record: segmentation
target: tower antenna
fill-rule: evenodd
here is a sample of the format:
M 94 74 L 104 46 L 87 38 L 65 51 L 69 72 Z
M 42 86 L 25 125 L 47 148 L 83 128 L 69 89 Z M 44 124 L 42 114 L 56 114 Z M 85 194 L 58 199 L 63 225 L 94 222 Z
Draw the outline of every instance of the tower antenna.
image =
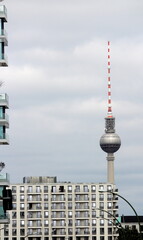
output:
M 110 66 L 111 68 L 110 57 L 110 41 L 108 41 L 108 109 L 107 116 L 108 118 L 112 118 L 112 110 L 111 95 L 111 77 L 110 74 L 111 70 Z

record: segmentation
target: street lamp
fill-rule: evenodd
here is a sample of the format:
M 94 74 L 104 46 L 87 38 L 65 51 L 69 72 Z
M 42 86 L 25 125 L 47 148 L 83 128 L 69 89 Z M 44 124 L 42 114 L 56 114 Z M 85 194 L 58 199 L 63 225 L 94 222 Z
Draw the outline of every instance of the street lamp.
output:
M 125 201 L 132 209 L 134 212 L 137 218 L 137 221 L 139 226 L 139 230 L 141 238 L 142 240 L 141 227 L 141 226 L 140 222 L 139 217 L 135 209 L 128 200 L 119 194 L 112 191 L 98 191 L 103 193 L 106 192 L 111 193 L 114 197 L 114 195 L 119 197 Z

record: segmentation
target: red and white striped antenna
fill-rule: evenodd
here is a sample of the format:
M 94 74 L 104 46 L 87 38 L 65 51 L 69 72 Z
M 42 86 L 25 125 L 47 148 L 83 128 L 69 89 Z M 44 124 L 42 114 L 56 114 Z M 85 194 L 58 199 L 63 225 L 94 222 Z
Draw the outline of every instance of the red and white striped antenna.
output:
M 112 112 L 111 97 L 111 84 L 110 69 L 111 64 L 110 61 L 110 41 L 108 41 L 108 111 L 107 116 L 108 118 L 112 118 L 113 116 L 112 117 Z

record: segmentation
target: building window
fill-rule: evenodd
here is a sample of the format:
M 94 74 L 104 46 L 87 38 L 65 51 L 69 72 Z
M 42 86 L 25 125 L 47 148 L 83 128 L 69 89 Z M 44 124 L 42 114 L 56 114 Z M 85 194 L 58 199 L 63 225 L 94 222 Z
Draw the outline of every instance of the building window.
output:
M 44 201 L 48 201 L 48 195 L 46 193 L 44 196 Z
M 46 210 L 44 213 L 44 217 L 47 218 L 48 216 L 48 212 Z
M 68 186 L 68 192 L 72 192 L 72 186 Z
M 25 216 L 24 212 L 20 212 L 20 218 L 24 218 Z
M 96 191 L 96 186 L 94 185 L 91 186 L 91 191 L 94 192 Z
M 92 209 L 95 209 L 96 207 L 96 202 L 92 202 Z
M 69 211 L 68 213 L 68 217 L 72 217 L 72 211 Z
M 40 186 L 36 186 L 36 192 L 39 193 L 41 192 L 41 190 Z
M 44 226 L 48 226 L 49 223 L 48 220 L 44 220 Z
M 104 202 L 100 202 L 99 204 L 99 208 L 102 209 L 104 209 Z
M 25 206 L 24 203 L 20 203 L 20 209 L 24 209 Z
M 24 195 L 20 195 L 20 201 L 24 201 Z
M 80 186 L 79 185 L 75 187 L 75 192 L 80 192 Z
M 95 236 L 96 232 L 96 228 L 92 228 L 92 234 L 94 234 Z
M 104 186 L 103 185 L 99 185 L 99 190 L 102 191 L 104 190 Z
M 16 209 L 17 206 L 16 203 L 13 203 L 13 209 Z
M 107 208 L 110 209 L 112 208 L 112 202 L 107 202 Z
M 42 214 L 41 216 L 41 212 L 37 212 L 37 214 L 36 212 L 37 218 L 41 218 Z
M 23 227 L 21 226 L 25 226 L 25 221 L 23 220 L 20 221 L 20 226 Z
M 104 228 L 100 228 L 100 234 L 103 235 L 104 235 Z
M 68 209 L 72 209 L 72 202 L 68 202 Z
M 99 196 L 99 200 L 102 201 L 104 201 L 104 194 L 100 194 Z
M 112 234 L 112 228 L 108 228 L 108 234 Z
M 16 229 L 12 229 L 12 235 L 15 236 L 17 235 L 17 230 Z
M 111 191 L 112 190 L 112 186 L 111 185 L 107 185 L 107 191 Z
M 30 193 L 32 193 L 33 189 L 32 190 L 32 186 L 28 186 L 28 190 L 26 190 Z
M 44 209 L 48 209 L 48 203 L 44 203 Z
M 16 212 L 12 212 L 12 217 L 13 219 L 17 217 L 17 213 Z
M 12 186 L 12 193 L 16 193 L 16 186 Z
M 24 192 L 24 186 L 20 186 L 20 191 L 21 193 Z
M 104 225 L 104 219 L 100 219 L 100 226 Z
M 12 220 L 12 227 L 16 227 L 17 223 L 16 220 Z
M 44 186 L 44 193 L 48 193 L 48 186 Z
M 84 185 L 83 187 L 83 191 L 86 192 L 90 191 L 89 190 L 87 185 Z
M 92 226 L 96 226 L 96 219 L 92 219 Z
M 51 191 L 52 192 L 56 192 L 56 186 L 52 186 Z
M 100 236 L 100 240 L 104 240 L 104 236 Z

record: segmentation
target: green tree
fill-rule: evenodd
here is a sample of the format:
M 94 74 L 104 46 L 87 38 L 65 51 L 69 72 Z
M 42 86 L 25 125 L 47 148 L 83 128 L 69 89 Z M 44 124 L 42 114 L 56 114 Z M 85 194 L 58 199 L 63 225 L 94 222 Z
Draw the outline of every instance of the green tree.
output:
M 124 229 L 122 228 L 118 230 L 119 236 L 118 235 L 118 240 L 141 240 L 142 239 L 141 236 L 136 229 L 132 229 L 126 228 Z

